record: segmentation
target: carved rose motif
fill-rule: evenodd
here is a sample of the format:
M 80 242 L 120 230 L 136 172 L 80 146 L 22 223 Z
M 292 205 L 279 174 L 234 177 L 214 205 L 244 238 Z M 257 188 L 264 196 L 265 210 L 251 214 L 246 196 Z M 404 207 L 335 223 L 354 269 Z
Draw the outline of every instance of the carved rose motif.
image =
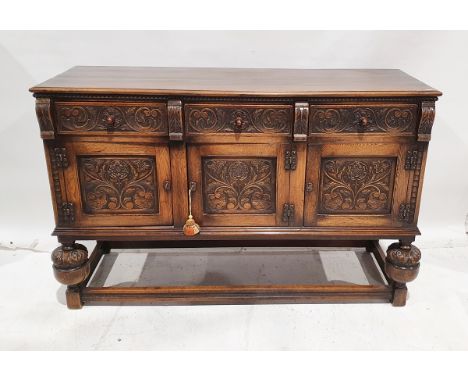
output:
M 119 184 L 128 178 L 130 174 L 130 170 L 129 166 L 125 162 L 118 160 L 111 162 L 108 167 L 107 172 L 111 181 Z
M 355 181 L 360 181 L 364 179 L 367 175 L 367 167 L 365 163 L 359 161 L 355 161 L 350 163 L 349 164 L 345 169 L 345 175 L 344 179 L 347 179 L 352 182 Z
M 249 175 L 249 168 L 245 162 L 237 161 L 232 163 L 229 167 L 229 174 L 232 179 L 236 181 L 241 181 L 246 179 Z

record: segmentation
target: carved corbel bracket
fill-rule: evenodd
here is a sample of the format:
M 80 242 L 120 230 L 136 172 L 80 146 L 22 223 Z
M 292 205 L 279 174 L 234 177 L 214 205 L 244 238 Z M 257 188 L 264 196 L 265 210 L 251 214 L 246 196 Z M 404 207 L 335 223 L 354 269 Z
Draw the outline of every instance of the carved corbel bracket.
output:
M 168 110 L 169 139 L 175 141 L 183 141 L 183 121 L 182 102 L 179 100 L 169 100 L 167 108 Z
M 36 101 L 36 113 L 40 129 L 42 139 L 55 139 L 55 134 L 52 117 L 51 110 L 51 100 L 48 98 L 37 98 Z
M 419 125 L 418 130 L 418 136 L 417 140 L 423 142 L 429 142 L 431 138 L 431 132 L 435 116 L 435 101 L 423 101 L 421 105 L 421 116 Z
M 309 114 L 309 104 L 306 102 L 295 102 L 295 113 L 294 126 L 293 141 L 306 141 L 307 139 L 308 124 Z

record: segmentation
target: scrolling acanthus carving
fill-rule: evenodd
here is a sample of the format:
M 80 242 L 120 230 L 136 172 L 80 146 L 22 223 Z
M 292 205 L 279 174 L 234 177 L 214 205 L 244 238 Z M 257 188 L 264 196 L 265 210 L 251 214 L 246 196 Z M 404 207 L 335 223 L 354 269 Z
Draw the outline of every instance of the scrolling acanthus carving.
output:
M 322 162 L 321 177 L 321 195 L 320 212 L 325 213 L 389 213 L 391 205 L 395 167 L 396 163 L 395 158 L 324 158 Z
M 384 107 L 368 106 L 370 107 L 357 107 L 351 106 L 331 107 L 326 105 L 320 106 L 315 105 L 310 107 L 310 133 L 317 133 L 359 132 L 384 132 L 391 133 L 414 132 L 416 125 L 417 105 L 412 105 Z
M 203 167 L 204 210 L 208 213 L 275 213 L 276 162 L 275 158 L 203 158 Z
M 114 105 L 110 106 L 94 104 L 92 105 L 61 103 L 57 103 L 57 119 L 59 123 L 59 128 L 64 131 L 101 131 L 112 130 L 116 131 L 155 132 L 167 132 L 167 127 L 166 123 L 167 117 L 165 104 Z
M 249 106 L 238 107 L 203 105 L 187 105 L 185 110 L 188 123 L 188 130 L 192 133 L 215 132 L 237 132 L 241 131 L 251 133 L 290 133 L 292 126 L 292 107 L 282 106 L 261 107 Z

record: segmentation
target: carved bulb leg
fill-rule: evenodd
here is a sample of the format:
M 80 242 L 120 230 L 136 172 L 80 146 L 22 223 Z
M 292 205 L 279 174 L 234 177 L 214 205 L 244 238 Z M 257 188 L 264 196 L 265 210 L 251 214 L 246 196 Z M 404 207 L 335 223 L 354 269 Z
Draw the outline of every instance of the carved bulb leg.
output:
M 417 277 L 419 270 L 421 255 L 420 250 L 409 242 L 401 241 L 398 243 L 393 243 L 388 247 L 385 265 L 385 271 L 388 277 L 395 282 L 393 301 L 393 306 L 404 306 L 406 303 L 407 292 L 406 283 L 412 281 Z
M 88 259 L 88 253 L 86 247 L 80 244 L 70 243 L 64 243 L 52 252 L 53 267 L 55 278 L 61 283 L 68 286 L 66 295 L 67 299 L 67 306 L 72 309 L 76 309 L 81 308 L 82 305 L 79 292 L 77 285 L 84 281 L 88 276 L 90 272 L 90 265 Z

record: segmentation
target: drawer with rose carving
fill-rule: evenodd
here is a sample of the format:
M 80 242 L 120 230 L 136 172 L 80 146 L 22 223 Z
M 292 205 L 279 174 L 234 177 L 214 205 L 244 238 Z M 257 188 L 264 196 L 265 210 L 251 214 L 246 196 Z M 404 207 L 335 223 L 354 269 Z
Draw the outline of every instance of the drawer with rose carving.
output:
M 412 244 L 419 233 L 417 226 L 427 154 L 439 91 L 398 70 L 326 70 L 183 68 L 137 68 L 75 67 L 66 72 L 32 88 L 36 101 L 36 112 L 45 149 L 55 220 L 55 234 L 61 244 L 52 254 L 54 276 L 67 287 L 67 303 L 70 308 L 80 308 L 84 303 L 135 302 L 190 304 L 202 303 L 365 302 L 390 301 L 396 306 L 406 305 L 407 282 L 415 279 L 419 271 L 421 252 Z M 192 248 L 241 246 L 326 247 L 360 247 L 381 270 L 382 284 L 367 285 L 333 281 L 314 283 L 287 263 L 273 267 L 278 282 L 268 275 L 263 275 L 269 284 L 242 283 L 244 273 L 228 276 L 218 269 L 199 275 L 189 265 L 176 269 L 185 280 L 198 280 L 192 285 L 179 285 L 176 281 L 162 285 L 98 287 L 89 284 L 102 258 L 113 248 Z M 96 249 L 90 254 L 79 240 L 97 240 Z M 396 239 L 385 252 L 380 246 L 378 239 Z M 232 273 L 238 268 L 226 265 Z M 296 282 L 284 282 L 298 276 Z

